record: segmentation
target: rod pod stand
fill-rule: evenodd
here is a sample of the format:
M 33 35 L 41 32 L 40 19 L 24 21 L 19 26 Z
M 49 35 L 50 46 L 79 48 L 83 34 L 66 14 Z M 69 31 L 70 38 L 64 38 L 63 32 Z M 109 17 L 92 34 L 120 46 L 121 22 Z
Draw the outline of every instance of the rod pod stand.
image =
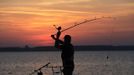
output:
M 47 66 L 51 63 L 49 61 L 48 63 L 41 67 L 36 70 L 35 70 L 31 73 L 28 75 L 34 75 L 32 74 L 37 73 L 37 75 L 43 75 L 43 73 L 41 71 L 42 68 L 49 67 Z

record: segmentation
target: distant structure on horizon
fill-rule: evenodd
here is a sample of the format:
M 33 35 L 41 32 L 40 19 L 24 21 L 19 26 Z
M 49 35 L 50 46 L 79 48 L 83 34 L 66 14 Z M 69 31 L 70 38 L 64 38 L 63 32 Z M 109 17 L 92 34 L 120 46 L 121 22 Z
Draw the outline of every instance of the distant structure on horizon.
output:
M 103 45 L 105 46 L 99 45 L 101 46 L 98 45 L 94 46 L 96 45 L 92 46 L 74 46 L 75 50 L 78 51 L 128 51 L 129 50 L 134 51 L 134 46 L 111 46 Z M 44 46 L 34 47 L 30 47 L 27 45 L 25 45 L 24 48 L 18 47 L 2 47 L 0 48 L 0 52 L 12 51 L 10 52 L 15 51 L 21 51 L 19 52 L 24 51 L 60 51 L 52 46 Z

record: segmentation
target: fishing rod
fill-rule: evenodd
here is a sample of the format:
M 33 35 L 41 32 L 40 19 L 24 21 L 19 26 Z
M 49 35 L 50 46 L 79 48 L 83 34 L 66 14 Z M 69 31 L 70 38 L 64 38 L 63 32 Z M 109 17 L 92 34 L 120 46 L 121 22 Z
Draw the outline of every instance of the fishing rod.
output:
M 61 30 L 61 26 L 58 27 L 56 27 L 56 25 L 53 25 L 58 31 L 63 32 L 85 23 L 87 23 L 87 22 L 92 22 L 92 21 L 99 20 L 99 19 L 103 19 L 103 18 L 113 18 L 113 17 L 100 17 L 100 18 L 94 18 L 94 19 L 85 20 L 86 21 L 80 22 L 80 23 L 77 23 L 65 29 Z M 52 35 L 56 35 L 56 33 Z M 61 30 L 61 31 L 60 30 Z
M 36 70 L 35 70 L 31 73 L 28 75 L 33 75 L 35 73 L 41 72 L 41 69 L 47 67 L 49 67 L 47 66 L 51 63 L 49 61 L 48 63 L 41 67 Z

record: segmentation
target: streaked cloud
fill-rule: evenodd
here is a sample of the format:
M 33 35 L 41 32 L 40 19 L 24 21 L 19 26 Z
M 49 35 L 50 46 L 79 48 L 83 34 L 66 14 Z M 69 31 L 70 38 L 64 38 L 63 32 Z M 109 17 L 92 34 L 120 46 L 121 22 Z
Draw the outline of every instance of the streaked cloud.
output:
M 112 44 L 110 40 L 114 41 L 114 43 L 119 42 L 118 44 L 134 44 L 134 42 L 132 38 L 133 37 L 132 33 L 134 33 L 134 21 L 133 23 L 134 15 L 134 9 L 133 11 L 134 5 L 134 1 L 132 0 L 0 0 L 0 29 L 0 40 L 0 46 L 7 45 L 5 44 L 9 42 L 14 42 L 13 45 L 17 44 L 22 45 L 29 43 L 28 44 L 32 43 L 32 45 L 43 45 L 44 42 L 44 45 L 52 44 L 53 43 L 50 37 L 50 35 L 56 31 L 53 26 L 53 24 L 59 25 L 59 24 L 64 28 L 68 27 L 77 21 L 80 22 L 85 19 L 90 19 L 95 17 L 108 16 L 113 16 L 117 18 L 117 20 L 116 21 L 110 20 L 103 20 L 90 23 L 88 23 L 80 27 L 78 27 L 64 33 L 62 34 L 70 34 L 75 38 L 74 41 L 75 44 Z M 120 40 L 120 36 L 122 37 L 122 40 Z M 7 44 L 9 46 L 13 43 L 9 43 L 11 44 Z M 112 35 L 112 38 L 108 37 Z M 113 32 L 114 30 L 114 33 L 110 33 Z M 86 34 L 91 34 L 89 35 Z M 131 42 L 129 41 L 132 40 Z

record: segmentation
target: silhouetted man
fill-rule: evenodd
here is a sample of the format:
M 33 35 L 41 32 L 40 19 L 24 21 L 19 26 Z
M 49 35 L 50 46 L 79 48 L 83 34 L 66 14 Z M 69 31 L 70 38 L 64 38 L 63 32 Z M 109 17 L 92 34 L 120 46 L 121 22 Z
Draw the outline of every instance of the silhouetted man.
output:
M 56 37 L 53 35 L 50 36 L 55 40 L 55 47 L 62 50 L 61 59 L 62 57 L 63 67 L 63 71 L 64 75 L 72 75 L 74 68 L 74 60 L 73 62 L 74 58 L 74 49 L 72 44 L 71 43 L 71 36 L 69 35 L 65 35 L 64 37 L 64 41 L 63 41 L 59 39 L 61 33 L 62 32 L 58 31 Z

